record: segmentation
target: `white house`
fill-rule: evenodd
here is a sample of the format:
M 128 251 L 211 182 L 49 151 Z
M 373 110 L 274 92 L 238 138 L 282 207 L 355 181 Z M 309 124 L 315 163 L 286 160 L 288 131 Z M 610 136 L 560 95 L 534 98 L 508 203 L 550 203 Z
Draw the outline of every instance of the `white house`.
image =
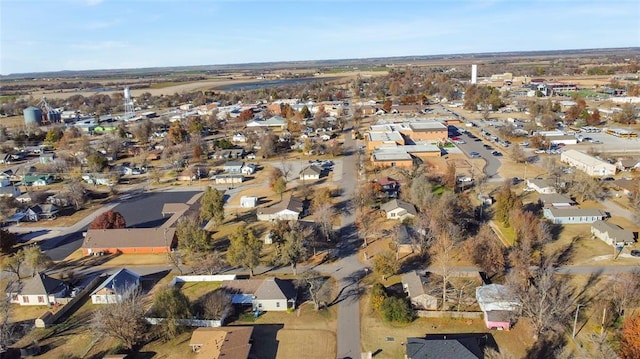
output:
M 531 189 L 539 193 L 544 194 L 557 193 L 554 180 L 548 179 L 527 179 L 526 184 L 527 188 Z
M 633 231 L 626 230 L 615 224 L 600 220 L 591 223 L 591 232 L 594 237 L 602 240 L 609 245 L 615 246 L 632 245 L 635 241 Z
M 402 221 L 407 218 L 411 218 L 416 216 L 417 212 L 414 205 L 410 203 L 397 199 L 394 199 L 384 204 L 379 208 L 386 212 L 387 219 L 394 219 Z
M 240 200 L 240 207 L 245 208 L 251 208 L 256 207 L 256 206 L 258 202 L 258 197 L 254 196 L 242 196 Z
M 140 277 L 138 274 L 123 268 L 110 276 L 99 286 L 95 289 L 91 295 L 92 304 L 114 304 L 121 300 L 123 295 L 129 291 L 137 289 L 140 284 Z
M 249 176 L 255 173 L 256 171 L 256 165 L 252 163 L 248 164 L 244 164 L 241 169 L 241 173 L 246 176 Z
M 267 278 L 263 279 L 246 279 L 222 281 L 221 287 L 236 292 L 232 297 L 232 303 L 243 305 L 251 305 L 253 311 L 285 311 L 289 309 L 294 309 L 296 305 L 297 294 L 293 284 L 289 281 L 276 278 Z
M 7 290 L 11 302 L 21 305 L 43 305 L 48 306 L 53 304 L 56 302 L 56 298 L 62 298 L 66 296 L 69 289 L 68 285 L 63 281 L 50 277 L 43 273 L 36 273 L 35 276 L 25 281 L 23 286 L 20 288 L 16 286 Z
M 591 176 L 612 176 L 616 174 L 617 169 L 615 164 L 611 164 L 576 150 L 569 150 L 561 153 L 561 162 L 566 163 L 586 173 Z
M 279 203 L 270 207 L 258 209 L 257 214 L 258 220 L 263 221 L 290 220 L 298 220 L 303 213 L 303 207 L 304 205 L 302 201 L 294 197 L 289 197 Z
M 557 208 L 552 207 L 548 208 L 543 208 L 543 216 L 555 224 L 589 224 L 599 220 L 603 220 L 606 216 L 606 214 L 600 210 L 589 208 L 578 208 L 574 207 L 564 208 Z
M 244 176 L 241 174 L 223 174 L 219 175 L 215 175 L 209 178 L 212 180 L 217 184 L 241 184 L 244 180 Z
M 554 207 L 558 208 L 563 207 L 570 207 L 576 204 L 572 199 L 562 194 L 556 193 L 551 193 L 547 194 L 539 194 L 539 203 L 544 207 Z
M 245 135 L 241 133 L 235 133 L 232 138 L 232 142 L 237 143 L 246 143 L 247 141 L 247 139 Z
M 300 180 L 319 180 L 323 172 L 322 168 L 319 167 L 314 165 L 311 165 L 306 167 L 300 171 Z
M 224 172 L 232 174 L 237 174 L 242 173 L 242 169 L 244 164 L 240 161 L 229 161 L 224 164 L 223 170 L 224 168 Z

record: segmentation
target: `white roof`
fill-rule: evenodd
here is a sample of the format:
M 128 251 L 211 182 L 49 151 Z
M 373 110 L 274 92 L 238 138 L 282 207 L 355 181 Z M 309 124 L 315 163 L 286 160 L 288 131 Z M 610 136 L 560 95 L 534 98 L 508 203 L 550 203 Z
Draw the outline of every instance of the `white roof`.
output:
M 388 132 L 369 132 L 369 141 L 395 141 L 393 142 L 401 141 L 403 140 L 402 135 L 397 131 L 390 131 Z
M 476 298 L 481 309 L 484 312 L 500 310 L 508 311 L 515 310 L 521 305 L 516 296 L 512 294 L 511 290 L 506 286 L 498 284 L 491 284 L 489 285 L 484 285 L 476 288 Z
M 593 167 L 605 165 L 608 166 L 614 166 L 604 161 L 600 160 L 585 153 L 575 150 L 569 150 L 561 153 L 561 160 L 566 158 L 570 158 L 583 164 L 587 166 Z

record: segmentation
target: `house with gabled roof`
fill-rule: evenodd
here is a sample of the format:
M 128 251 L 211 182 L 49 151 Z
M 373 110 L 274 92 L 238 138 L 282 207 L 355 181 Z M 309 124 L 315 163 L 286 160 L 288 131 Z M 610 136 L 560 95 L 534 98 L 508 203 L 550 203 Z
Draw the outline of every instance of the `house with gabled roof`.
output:
M 412 359 L 451 358 L 460 359 L 484 359 L 484 347 L 487 343 L 478 334 L 433 334 L 428 335 L 423 338 L 407 338 L 405 359 Z
M 438 299 L 434 296 L 427 293 L 424 286 L 424 278 L 415 271 L 411 271 L 411 272 L 403 274 L 401 278 L 403 289 L 410 301 L 413 308 L 420 310 L 438 310 Z
M 417 212 L 414 205 L 410 203 L 398 199 L 394 199 L 380 206 L 381 210 L 385 211 L 387 219 L 394 219 L 402 221 L 407 218 L 411 218 L 416 216 Z
M 510 330 L 515 313 L 520 308 L 521 303 L 513 293 L 507 286 L 498 284 L 491 284 L 481 286 L 476 288 L 476 299 L 483 313 L 483 318 L 488 329 Z
M 198 328 L 193 331 L 189 344 L 193 352 L 197 353 L 197 357 L 203 359 L 247 359 L 251 350 L 253 327 L 247 326 L 230 326 L 232 327 Z
M 615 224 L 601 220 L 591 223 L 591 233 L 593 237 L 601 239 L 606 243 L 615 247 L 629 245 L 633 245 L 635 242 L 635 237 L 633 232 L 625 229 Z
M 549 179 L 533 178 L 535 179 L 526 179 L 526 187 L 535 191 L 539 193 L 544 194 L 556 193 L 555 182 Z
M 15 283 L 13 287 L 7 289 L 8 294 L 12 303 L 16 303 L 20 305 L 52 305 L 56 302 L 56 298 L 64 298 L 70 289 L 66 282 L 51 277 L 43 273 L 38 272 L 31 278 L 21 283 Z
M 34 222 L 41 220 L 48 219 L 55 219 L 58 212 L 58 208 L 52 204 L 47 203 L 45 204 L 38 204 L 33 206 L 29 208 L 24 212 L 27 220 Z
M 140 275 L 127 269 L 123 268 L 110 276 L 92 292 L 91 299 L 93 304 L 114 304 L 119 302 L 124 294 L 137 289 L 140 285 Z
M 232 303 L 242 305 L 252 305 L 252 310 L 265 311 L 285 311 L 288 309 L 294 309 L 296 305 L 297 293 L 291 281 L 271 277 L 263 279 L 239 279 L 226 281 L 222 281 L 221 287 L 225 288 L 235 294 L 232 297 Z
M 304 213 L 304 202 L 296 197 L 290 196 L 277 204 L 266 208 L 261 208 L 257 210 L 257 216 L 258 220 L 263 221 L 290 220 L 298 220 Z
M 539 202 L 541 206 L 546 208 L 551 207 L 570 207 L 576 205 L 576 202 L 570 198 L 562 194 L 556 193 L 550 193 L 546 194 L 539 194 Z
M 314 165 L 310 165 L 301 170 L 299 176 L 301 181 L 302 180 L 319 180 L 321 177 L 323 173 L 323 169 L 318 166 Z

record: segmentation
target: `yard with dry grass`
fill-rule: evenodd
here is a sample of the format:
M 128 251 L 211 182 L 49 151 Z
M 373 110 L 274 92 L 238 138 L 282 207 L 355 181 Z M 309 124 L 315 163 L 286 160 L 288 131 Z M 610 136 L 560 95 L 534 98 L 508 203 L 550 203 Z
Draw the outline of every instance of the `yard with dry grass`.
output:
M 532 333 L 526 323 L 519 323 L 510 331 L 488 331 L 482 319 L 473 320 L 465 319 L 453 319 L 443 318 L 439 319 L 427 318 L 419 318 L 408 324 L 403 324 L 387 322 L 377 316 L 371 309 L 369 305 L 369 295 L 364 295 L 360 302 L 361 318 L 361 345 L 363 351 L 377 353 L 375 357 L 392 359 L 405 357 L 405 344 L 408 337 L 422 337 L 431 334 L 478 333 L 488 333 L 493 336 L 500 350 L 518 358 L 524 357 L 526 348 L 533 344 Z

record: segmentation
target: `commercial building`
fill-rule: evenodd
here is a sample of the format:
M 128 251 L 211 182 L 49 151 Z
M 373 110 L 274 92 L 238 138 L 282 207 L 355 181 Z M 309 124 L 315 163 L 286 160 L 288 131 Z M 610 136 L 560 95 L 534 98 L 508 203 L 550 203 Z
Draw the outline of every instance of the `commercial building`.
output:
M 616 174 L 616 168 L 615 164 L 611 164 L 602 160 L 576 150 L 569 150 L 561 153 L 561 161 L 584 172 L 590 176 L 611 176 Z

